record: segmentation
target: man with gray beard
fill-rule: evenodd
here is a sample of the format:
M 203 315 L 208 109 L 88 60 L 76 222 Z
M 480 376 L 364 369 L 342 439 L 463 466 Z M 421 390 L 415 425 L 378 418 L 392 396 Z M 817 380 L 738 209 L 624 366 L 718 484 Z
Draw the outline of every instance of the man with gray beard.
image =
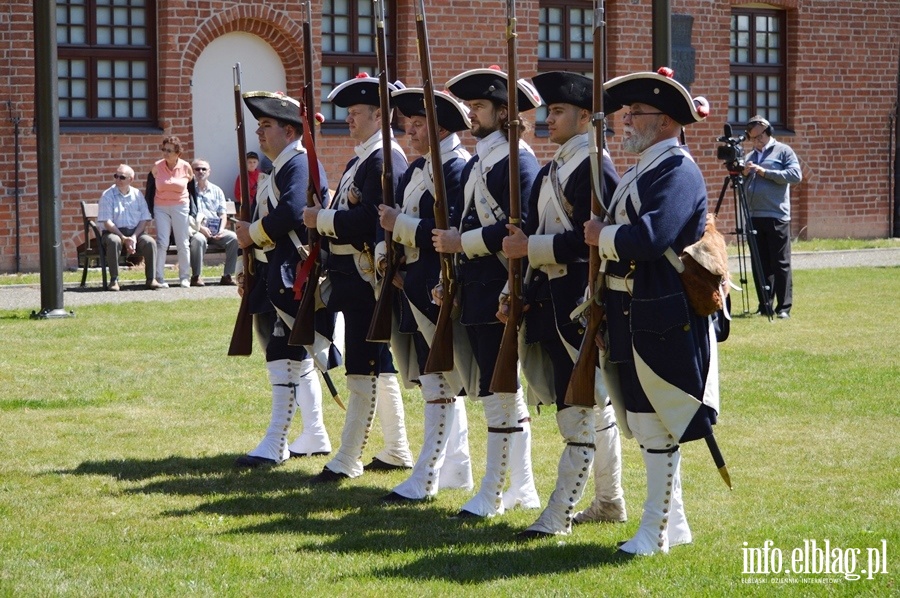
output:
M 681 263 L 677 256 L 703 235 L 707 213 L 706 185 L 697 165 L 678 140 L 684 126 L 704 119 L 710 110 L 705 98 L 692 99 L 687 90 L 673 78 L 671 69 L 661 69 L 659 73 L 645 72 L 615 78 L 603 85 L 613 102 L 623 105 L 624 149 L 639 156 L 638 163 L 624 174 L 608 208 L 609 222 L 592 219 L 585 223 L 585 241 L 598 247 L 603 263 L 599 272 L 606 277 L 605 304 L 608 336 L 602 340 L 601 368 L 624 435 L 638 440 L 647 471 L 647 497 L 637 535 L 619 546 L 623 553 L 646 555 L 669 551 L 669 547 L 692 542 L 682 499 L 679 443 L 710 436 L 718 414 L 718 373 L 716 347 L 710 317 L 698 315 L 689 304 L 677 268 Z

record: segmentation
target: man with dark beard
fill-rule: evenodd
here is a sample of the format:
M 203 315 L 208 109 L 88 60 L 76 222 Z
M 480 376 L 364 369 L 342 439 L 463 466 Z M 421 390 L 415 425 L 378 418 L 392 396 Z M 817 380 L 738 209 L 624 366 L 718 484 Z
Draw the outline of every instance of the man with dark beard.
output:
M 678 255 L 703 235 L 707 212 L 706 185 L 696 164 L 678 140 L 684 126 L 704 119 L 709 113 L 705 98 L 692 99 L 687 90 L 674 79 L 670 69 L 661 69 L 660 73 L 644 72 L 611 79 L 604 86 L 613 101 L 624 106 L 624 150 L 639 156 L 638 163 L 624 174 L 608 208 L 610 223 L 593 219 L 585 223 L 585 242 L 597 246 L 604 263 L 607 289 L 604 297 L 608 329 L 607 349 L 601 357 L 604 379 L 619 416 L 619 424 L 627 438 L 633 436 L 640 444 L 647 475 L 647 495 L 637 535 L 620 545 L 621 552 L 645 555 L 668 551 L 670 547 L 693 541 L 686 519 L 681 490 L 679 443 L 700 439 L 710 435 L 718 413 L 718 375 L 716 346 L 709 316 L 700 316 L 690 307 L 677 269 Z
M 503 332 L 503 325 L 496 317 L 498 301 L 508 279 L 507 261 L 502 252 L 502 241 L 507 236 L 510 184 L 508 137 L 504 128 L 510 120 L 520 121 L 520 116 L 508 114 L 508 76 L 495 67 L 469 70 L 451 79 L 446 86 L 451 93 L 468 103 L 473 135 L 479 139 L 475 154 L 462 173 L 462 213 L 449 230 L 434 229 L 434 245 L 437 252 L 458 254 L 458 275 L 461 307 L 460 320 L 466 328 L 480 374 L 477 394 L 483 404 L 488 427 L 487 466 L 479 492 L 462 507 L 457 517 L 491 517 L 519 505 L 525 508 L 538 508 L 540 504 L 532 474 L 530 417 L 521 387 L 514 393 L 491 393 L 490 386 Z M 524 142 L 519 143 L 519 179 L 523 218 L 527 217 L 527 199 L 539 167 L 534 154 Z M 518 80 L 517 85 L 520 110 L 535 109 L 541 103 L 539 95 L 525 80 Z M 510 475 L 510 489 L 503 491 L 508 471 Z

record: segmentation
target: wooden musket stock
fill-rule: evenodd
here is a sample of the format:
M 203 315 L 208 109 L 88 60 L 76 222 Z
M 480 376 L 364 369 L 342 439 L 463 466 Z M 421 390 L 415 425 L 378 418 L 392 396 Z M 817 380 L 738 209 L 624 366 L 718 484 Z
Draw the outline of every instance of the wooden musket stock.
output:
M 243 271 L 241 300 L 228 351 L 228 356 L 249 356 L 252 352 L 252 316 L 250 312 L 249 301 L 250 290 L 253 286 L 253 275 L 251 271 L 251 256 L 252 248 L 243 249 L 242 260 Z M 235 113 L 237 137 L 237 146 L 239 157 L 239 176 L 242 200 L 239 215 L 240 220 L 247 222 L 251 220 L 250 206 L 249 181 L 246 163 L 246 145 L 243 101 L 241 87 L 241 65 L 237 62 L 233 68 Z
M 523 311 L 522 282 L 522 267 L 521 258 L 508 259 L 509 277 L 509 310 L 490 386 L 491 392 L 516 393 L 518 386 L 518 332 Z M 509 177 L 509 223 L 521 228 L 520 168 L 519 163 L 519 136 L 521 125 L 519 120 L 516 58 L 517 42 L 515 7 L 515 0 L 507 0 L 508 104 Z
M 305 85 L 301 106 L 301 114 L 305 127 L 303 142 L 307 153 L 309 182 L 307 193 L 307 207 L 315 207 L 317 199 L 320 205 L 326 206 L 321 190 L 321 183 L 315 141 L 315 94 L 311 29 L 311 2 L 307 0 L 305 4 L 305 19 L 303 24 Z M 310 346 L 315 343 L 315 323 L 316 297 L 321 270 L 319 251 L 321 242 L 316 229 L 307 229 L 308 241 L 310 248 L 310 255 L 307 259 L 314 260 L 307 279 L 289 339 L 287 344 Z

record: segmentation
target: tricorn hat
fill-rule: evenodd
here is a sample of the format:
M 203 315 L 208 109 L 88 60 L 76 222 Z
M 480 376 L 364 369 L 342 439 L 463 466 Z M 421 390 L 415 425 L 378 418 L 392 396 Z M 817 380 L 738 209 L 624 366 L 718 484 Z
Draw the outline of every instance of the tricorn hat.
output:
M 449 131 L 454 132 L 469 129 L 471 125 L 466 108 L 446 92 L 434 90 L 436 114 L 439 126 Z M 404 88 L 392 92 L 393 103 L 401 113 L 407 117 L 418 116 L 425 116 L 424 92 L 423 88 Z
M 300 113 L 300 105 L 299 101 L 286 95 L 282 92 L 253 91 L 242 94 L 245 105 L 256 119 L 267 117 L 286 122 L 295 126 L 300 133 L 304 130 L 303 122 Z
M 673 78 L 674 71 L 663 66 L 658 72 L 640 72 L 614 78 L 605 83 L 604 87 L 614 102 L 623 105 L 642 103 L 654 107 L 672 118 L 682 126 L 702 121 L 709 115 L 709 102 L 703 97 L 692 98 L 686 88 Z
M 588 110 L 593 110 L 593 79 L 577 73 L 561 71 L 552 71 L 538 74 L 532 77 L 532 82 L 539 93 L 545 104 L 566 103 Z M 604 91 L 604 113 L 609 114 L 620 109 L 622 105 L 613 101 L 608 92 Z
M 470 101 L 480 99 L 492 100 L 504 105 L 508 103 L 508 76 L 495 65 L 488 68 L 480 68 L 466 71 L 452 78 L 445 86 L 449 91 L 462 100 Z M 518 109 L 522 112 L 536 108 L 543 103 L 540 95 L 533 85 L 523 79 L 519 79 L 517 83 L 518 95 Z
M 354 78 L 344 82 L 334 88 L 328 96 L 327 100 L 342 108 L 361 104 L 380 107 L 379 86 L 379 79 L 370 76 L 362 71 Z M 388 94 L 398 88 L 393 84 L 388 82 Z

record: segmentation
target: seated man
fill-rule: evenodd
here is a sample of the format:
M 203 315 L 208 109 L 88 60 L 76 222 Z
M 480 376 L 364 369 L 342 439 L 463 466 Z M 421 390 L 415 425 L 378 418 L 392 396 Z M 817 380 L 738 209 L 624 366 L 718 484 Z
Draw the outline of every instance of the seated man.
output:
M 99 202 L 97 222 L 103 228 L 101 243 L 105 252 L 106 263 L 109 269 L 111 278 L 109 291 L 120 291 L 118 277 L 118 262 L 123 249 L 127 255 L 139 254 L 143 257 L 146 280 L 146 288 L 153 290 L 159 288 L 159 284 L 155 279 L 154 272 L 157 254 L 156 241 L 144 232 L 152 217 L 146 201 L 141 191 L 131 186 L 134 176 L 133 168 L 121 163 L 114 174 L 115 183 L 102 194 Z
M 222 189 L 209 181 L 210 167 L 207 161 L 198 159 L 193 161 L 192 166 L 196 182 L 198 204 L 195 231 L 190 241 L 190 255 L 192 274 L 190 286 L 206 286 L 201 277 L 205 253 L 208 245 L 224 248 L 226 255 L 223 273 L 219 285 L 235 286 L 233 275 L 235 271 L 238 253 L 238 246 L 236 234 L 226 228 L 226 200 Z

